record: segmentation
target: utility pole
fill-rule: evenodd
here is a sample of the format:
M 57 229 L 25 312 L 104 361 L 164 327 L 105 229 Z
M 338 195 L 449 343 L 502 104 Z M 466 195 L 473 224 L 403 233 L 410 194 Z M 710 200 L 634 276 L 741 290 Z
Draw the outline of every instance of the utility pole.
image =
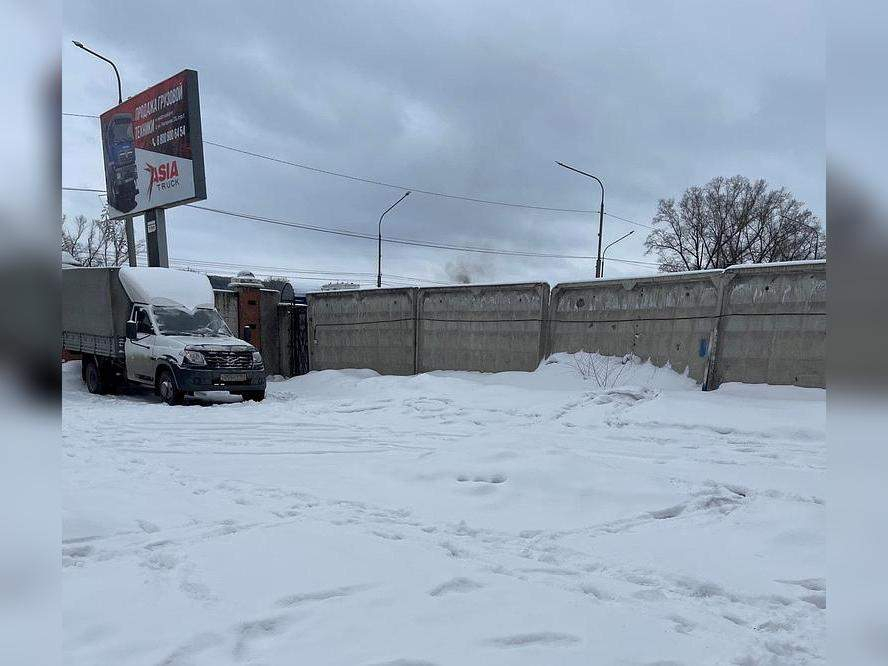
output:
M 412 193 L 408 191 L 399 199 L 383 212 L 379 219 L 378 230 L 378 265 L 377 284 L 377 288 L 381 288 L 382 273 L 381 268 L 382 244 L 381 227 L 384 216 L 408 196 Z
M 127 241 L 128 262 L 130 266 L 137 266 L 136 248 L 135 243 L 133 220 L 133 216 L 127 216 L 124 218 L 125 224 L 125 230 Z M 73 41 L 74 45 L 111 65 L 116 76 L 118 89 L 118 104 L 122 104 L 122 88 L 121 81 L 118 69 L 114 62 L 102 55 L 88 48 L 78 41 Z
M 598 246 L 596 266 L 596 278 L 603 277 L 602 248 L 603 221 L 604 211 L 605 190 L 602 181 L 596 176 L 558 161 L 555 161 L 558 165 L 565 168 L 585 176 L 593 179 L 597 181 L 601 189 L 601 198 L 599 214 Z

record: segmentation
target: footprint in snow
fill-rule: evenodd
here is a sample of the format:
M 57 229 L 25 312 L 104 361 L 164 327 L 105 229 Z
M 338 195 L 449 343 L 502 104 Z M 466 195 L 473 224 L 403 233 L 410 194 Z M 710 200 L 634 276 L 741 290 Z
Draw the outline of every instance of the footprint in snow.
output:
M 684 504 L 681 504 L 659 510 L 649 511 L 649 515 L 654 518 L 660 520 L 675 518 L 684 512 L 686 505 Z
M 450 593 L 467 593 L 484 587 L 480 583 L 464 577 L 457 577 L 441 584 L 429 591 L 429 596 L 441 596 Z
M 251 644 L 258 640 L 271 638 L 282 632 L 291 619 L 283 615 L 279 615 L 240 623 L 236 630 L 236 640 L 233 650 L 233 655 L 238 661 L 242 661 L 247 655 Z
M 536 632 L 534 633 L 528 633 L 518 634 L 490 639 L 485 642 L 491 645 L 503 648 L 517 648 L 531 646 L 566 646 L 579 642 L 580 638 L 574 635 L 570 634 L 554 632 Z
M 674 615 L 667 618 L 674 623 L 673 627 L 676 632 L 685 634 L 689 634 L 697 625 L 693 622 L 679 615 Z
M 462 474 L 457 477 L 457 481 L 461 483 L 471 482 L 474 483 L 480 483 L 499 484 L 503 483 L 507 480 L 506 476 L 501 474 L 483 475 L 468 475 Z
M 811 604 L 818 608 L 822 610 L 826 610 L 826 599 L 825 595 L 821 594 L 813 594 L 801 597 L 801 600 Z
M 63 556 L 71 558 L 83 558 L 87 557 L 93 553 L 94 549 L 91 545 L 77 545 L 75 546 L 70 546 L 63 549 Z
M 398 541 L 404 539 L 403 535 L 395 532 L 387 532 L 376 530 L 370 532 L 376 536 L 388 540 Z
M 279 599 L 276 603 L 277 606 L 286 608 L 295 606 L 310 602 L 323 601 L 335 598 L 349 596 L 357 592 L 367 589 L 367 586 L 361 585 L 347 586 L 312 592 L 293 594 Z
M 178 558 L 171 553 L 161 551 L 154 552 L 142 561 L 142 566 L 158 571 L 168 571 L 176 568 L 179 563 Z
M 825 579 L 819 578 L 812 578 L 808 579 L 791 580 L 783 579 L 777 579 L 776 582 L 792 585 L 796 585 L 811 591 L 815 591 L 822 592 L 826 590 L 826 584 Z
M 140 529 L 144 532 L 149 534 L 158 532 L 160 529 L 157 525 L 149 521 L 140 519 L 136 521 Z
M 448 554 L 450 557 L 457 558 L 464 558 L 469 556 L 468 551 L 458 547 L 452 543 L 448 541 L 444 541 L 439 544 Z
M 609 592 L 598 587 L 587 584 L 580 585 L 580 591 L 584 594 L 601 601 L 607 601 L 614 600 L 614 596 Z

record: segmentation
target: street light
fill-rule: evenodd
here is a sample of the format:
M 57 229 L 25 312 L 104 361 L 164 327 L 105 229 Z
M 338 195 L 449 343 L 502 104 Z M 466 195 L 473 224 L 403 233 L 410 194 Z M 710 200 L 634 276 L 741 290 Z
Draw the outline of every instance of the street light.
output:
M 92 50 L 86 47 L 80 41 L 73 41 L 72 43 L 77 47 L 84 50 L 102 60 L 110 64 L 114 70 L 117 79 L 118 89 L 118 104 L 122 103 L 122 90 L 120 76 L 117 67 L 111 60 Z
M 623 240 L 634 233 L 634 229 L 626 234 L 612 242 L 607 245 L 602 252 L 601 277 L 604 277 L 604 261 L 606 253 L 609 248 Z
M 405 194 L 382 213 L 379 219 L 378 230 L 378 265 L 377 288 L 381 288 L 381 280 L 382 276 L 381 269 L 381 250 L 382 246 L 381 227 L 382 221 L 385 215 L 407 197 L 412 192 L 408 191 Z
M 137 260 L 135 248 L 135 242 L 133 220 L 133 216 L 127 216 L 124 218 L 125 224 L 125 231 L 127 240 L 128 256 L 128 264 L 131 266 L 137 266 Z M 122 87 L 119 72 L 114 62 L 98 53 L 86 47 L 80 42 L 75 40 L 71 42 L 79 48 L 110 64 L 114 70 L 117 79 L 118 91 L 118 104 L 122 104 Z
M 602 253 L 602 240 L 603 226 L 604 204 L 605 195 L 604 186 L 601 180 L 596 176 L 560 162 L 556 161 L 557 165 L 591 178 L 597 181 L 601 188 L 601 199 L 599 215 L 598 248 L 596 267 L 596 278 L 603 276 Z

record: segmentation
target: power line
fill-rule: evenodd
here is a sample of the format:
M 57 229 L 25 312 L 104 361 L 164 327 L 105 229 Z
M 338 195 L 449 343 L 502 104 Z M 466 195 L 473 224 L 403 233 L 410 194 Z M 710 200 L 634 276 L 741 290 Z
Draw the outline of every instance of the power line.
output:
M 410 246 L 497 255 L 543 258 L 575 259 L 592 260 L 596 256 L 584 255 L 572 255 L 479 247 L 475 246 L 462 246 L 450 244 L 393 237 L 383 238 L 383 242 Z M 376 235 L 344 229 L 329 228 L 297 222 L 283 220 L 251 214 L 243 213 L 194 204 L 186 204 L 191 208 L 259 222 L 349 237 L 371 240 L 378 240 Z M 644 262 L 614 258 L 608 261 L 645 265 L 659 265 L 652 262 Z
M 599 214 L 598 210 L 552 207 L 467 196 L 423 189 L 412 186 L 407 186 L 330 170 L 251 151 L 204 139 L 202 143 L 241 154 L 317 173 L 393 189 L 406 190 L 433 196 L 482 204 L 543 211 L 582 214 Z M 633 225 L 652 230 L 652 226 L 637 222 L 605 211 L 606 215 Z M 93 115 L 63 112 L 62 116 L 67 116 L 87 118 L 99 118 Z
M 76 191 L 97 193 L 104 194 L 107 192 L 103 189 L 89 188 L 83 187 L 63 186 L 61 190 L 68 191 Z
M 237 153 L 314 172 L 359 182 L 400 190 L 406 190 L 427 195 L 482 204 L 543 211 L 582 214 L 598 214 L 597 210 L 551 207 L 532 204 L 511 202 L 447 193 L 387 182 L 320 168 L 242 149 L 211 141 L 204 140 L 204 144 L 210 145 Z M 623 218 L 616 218 L 627 222 L 652 229 L 652 227 Z
M 263 268 L 250 265 L 228 264 L 224 268 L 214 265 L 210 266 L 206 264 L 214 264 L 222 262 L 207 262 L 200 260 L 177 258 L 170 258 L 170 263 L 177 267 L 194 270 L 195 266 L 202 272 L 213 274 L 231 272 L 237 270 Z M 330 282 L 332 276 L 316 277 L 300 275 L 299 271 L 279 268 L 273 268 L 274 273 L 257 270 L 255 274 L 269 278 L 277 275 L 298 280 L 304 280 L 324 282 Z M 426 281 L 420 278 L 408 278 L 404 276 L 390 276 L 394 278 L 402 278 L 393 280 L 392 284 L 397 284 L 414 286 L 416 284 L 411 280 Z M 353 281 L 360 284 L 375 284 L 375 274 L 365 273 L 366 279 L 362 279 L 355 277 L 348 277 L 349 281 Z M 147 259 L 147 252 L 138 252 L 137 256 L 143 259 Z M 344 276 L 359 275 L 346 273 L 335 273 L 334 275 Z M 431 281 L 427 281 L 436 284 L 447 284 Z
M 597 257 L 588 255 L 572 255 L 477 247 L 473 246 L 466 246 L 392 237 L 382 239 L 386 243 L 483 254 L 540 258 L 592 260 Z M 376 241 L 378 236 L 352 230 L 331 228 L 297 222 L 278 219 L 195 204 L 185 204 L 190 208 L 253 221 L 335 235 Z M 656 263 L 616 258 L 611 258 L 607 261 L 644 266 L 659 266 Z M 101 193 L 105 190 L 79 187 L 62 187 L 63 190 L 73 191 L 96 192 Z
M 272 266 L 253 264 L 243 264 L 186 258 L 172 258 L 174 262 L 198 265 L 209 268 L 217 268 L 221 270 L 254 269 L 261 271 L 276 271 L 307 279 L 311 276 L 326 276 L 318 279 L 328 280 L 332 277 L 352 277 L 375 278 L 376 273 L 367 272 L 328 271 L 324 270 L 298 269 L 290 267 Z M 446 285 L 450 283 L 411 276 L 389 274 L 384 277 L 405 281 L 425 282 L 438 285 Z

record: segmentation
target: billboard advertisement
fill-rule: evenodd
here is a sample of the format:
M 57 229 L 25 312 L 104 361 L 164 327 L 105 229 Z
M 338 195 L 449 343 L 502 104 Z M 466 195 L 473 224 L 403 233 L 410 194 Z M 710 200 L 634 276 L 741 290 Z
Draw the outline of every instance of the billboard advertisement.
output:
M 135 215 L 154 208 L 165 208 L 206 198 L 197 73 L 193 70 L 186 70 L 136 95 L 101 115 L 100 119 L 109 216 L 112 220 Z

